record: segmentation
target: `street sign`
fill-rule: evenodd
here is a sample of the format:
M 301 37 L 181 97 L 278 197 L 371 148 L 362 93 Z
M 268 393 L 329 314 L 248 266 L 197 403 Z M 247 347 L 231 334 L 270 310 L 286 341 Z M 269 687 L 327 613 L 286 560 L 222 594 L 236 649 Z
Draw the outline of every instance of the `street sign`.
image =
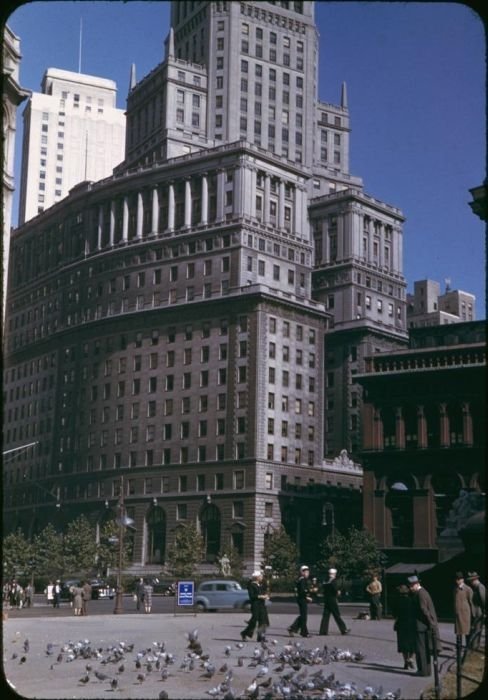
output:
M 178 581 L 177 586 L 177 606 L 194 606 L 194 581 Z

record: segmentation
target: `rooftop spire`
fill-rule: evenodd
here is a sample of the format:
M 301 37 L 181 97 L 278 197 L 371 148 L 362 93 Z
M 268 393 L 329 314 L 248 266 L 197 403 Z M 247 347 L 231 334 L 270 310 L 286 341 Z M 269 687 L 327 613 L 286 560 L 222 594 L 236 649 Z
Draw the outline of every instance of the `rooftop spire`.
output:
M 129 90 L 133 90 L 136 85 L 136 67 L 134 62 L 131 66 L 130 77 L 130 83 Z
M 342 82 L 341 99 L 341 107 L 347 109 L 348 107 L 347 91 L 347 87 L 346 82 Z
M 174 30 L 172 26 L 171 26 L 167 37 L 165 41 L 165 59 L 170 57 L 174 57 Z

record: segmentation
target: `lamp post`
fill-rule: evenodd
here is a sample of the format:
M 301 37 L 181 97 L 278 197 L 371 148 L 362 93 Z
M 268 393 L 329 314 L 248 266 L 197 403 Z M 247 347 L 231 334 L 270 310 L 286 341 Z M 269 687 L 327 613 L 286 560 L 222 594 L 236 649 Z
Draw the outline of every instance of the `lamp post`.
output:
M 335 539 L 335 517 L 334 506 L 331 502 L 327 502 L 323 504 L 322 513 L 322 524 L 325 528 L 329 523 L 331 526 L 331 531 L 332 541 L 336 540 Z M 326 518 L 329 513 L 329 520 Z
M 119 511 L 119 515 L 117 520 L 119 525 L 118 544 L 118 554 L 117 577 L 116 594 L 115 599 L 114 614 L 119 614 L 123 613 L 123 600 L 122 577 L 122 568 L 124 539 L 124 521 L 125 515 L 124 492 L 124 488 L 123 475 L 120 476 L 120 489 L 118 507 Z

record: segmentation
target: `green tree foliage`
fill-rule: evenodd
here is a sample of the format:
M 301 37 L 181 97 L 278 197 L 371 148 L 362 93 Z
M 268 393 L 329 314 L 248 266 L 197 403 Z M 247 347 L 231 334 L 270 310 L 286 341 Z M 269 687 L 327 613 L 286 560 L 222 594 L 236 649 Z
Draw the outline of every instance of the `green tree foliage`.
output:
M 48 524 L 39 534 L 34 537 L 33 544 L 33 548 L 35 553 L 36 567 L 36 573 L 55 578 L 61 577 L 65 572 L 64 563 L 63 538 L 61 534 L 56 531 L 52 524 Z
M 119 543 L 120 527 L 114 519 L 105 523 L 101 530 L 99 543 L 97 553 L 97 570 L 106 574 L 110 571 L 112 574 L 118 570 L 119 558 Z M 126 567 L 130 559 L 131 542 L 126 530 L 124 530 L 123 535 L 122 560 L 121 564 L 123 569 Z
M 33 558 L 34 552 L 32 544 L 25 537 L 21 529 L 6 536 L 3 541 L 3 560 L 4 574 L 8 580 L 20 574 L 30 574 L 33 568 Z
M 296 545 L 286 532 L 283 527 L 272 531 L 265 539 L 264 546 L 262 552 L 262 566 L 271 566 L 273 578 L 277 577 L 285 580 L 292 581 L 296 576 L 297 570 L 298 550 Z
M 379 572 L 386 562 L 386 557 L 379 549 L 376 541 L 373 535 L 364 529 L 359 530 L 352 526 L 345 535 L 339 532 L 327 537 L 321 548 L 321 558 L 318 566 L 324 570 L 333 567 L 338 569 L 340 576 L 346 579 L 352 579 L 358 577 L 367 577 L 374 571 Z
M 69 523 L 63 539 L 64 551 L 64 566 L 66 574 L 79 573 L 87 577 L 93 572 L 96 565 L 97 551 L 96 534 L 95 529 L 89 522 L 85 516 L 82 515 L 75 520 Z
M 204 542 L 202 537 L 193 524 L 181 526 L 175 532 L 175 543 L 169 547 L 167 559 L 169 568 L 174 576 L 178 578 L 188 577 L 192 575 L 195 570 L 197 564 L 201 562 L 204 552 Z

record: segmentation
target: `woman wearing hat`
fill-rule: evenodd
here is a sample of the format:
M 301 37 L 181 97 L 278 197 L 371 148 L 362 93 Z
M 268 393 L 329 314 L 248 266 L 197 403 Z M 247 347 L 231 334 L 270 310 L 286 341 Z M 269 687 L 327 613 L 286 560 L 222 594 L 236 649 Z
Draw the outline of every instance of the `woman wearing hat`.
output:
M 477 572 L 468 572 L 466 580 L 473 592 L 472 605 L 472 623 L 470 637 L 470 647 L 476 650 L 480 648 L 481 637 L 485 615 L 485 604 L 486 594 L 485 587 L 481 582 Z
M 256 626 L 258 627 L 257 641 L 265 641 L 265 631 L 269 622 L 265 605 L 268 597 L 262 585 L 263 579 L 263 575 L 261 571 L 255 570 L 247 586 L 249 597 L 251 604 L 251 617 L 245 629 L 240 634 L 243 641 L 253 636 Z

